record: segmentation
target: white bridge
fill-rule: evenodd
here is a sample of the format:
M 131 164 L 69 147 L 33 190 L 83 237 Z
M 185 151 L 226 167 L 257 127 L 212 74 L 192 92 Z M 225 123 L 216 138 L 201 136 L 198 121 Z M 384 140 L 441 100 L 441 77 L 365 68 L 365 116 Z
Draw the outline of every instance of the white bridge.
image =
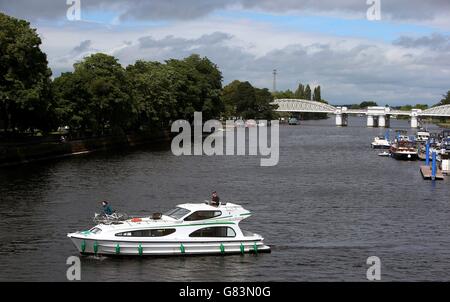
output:
M 334 114 L 336 117 L 336 125 L 341 126 L 346 126 L 348 114 L 367 115 L 367 127 L 389 127 L 390 116 L 397 116 L 401 115 L 410 117 L 411 127 L 413 128 L 417 128 L 421 117 L 450 117 L 450 105 L 444 105 L 435 107 L 425 110 L 417 109 L 413 109 L 410 111 L 394 110 L 388 107 L 369 107 L 366 109 L 349 109 L 346 107 L 335 107 L 328 104 L 318 102 L 309 100 L 297 99 L 277 99 L 271 104 L 278 105 L 277 112 L 298 112 L 321 113 Z

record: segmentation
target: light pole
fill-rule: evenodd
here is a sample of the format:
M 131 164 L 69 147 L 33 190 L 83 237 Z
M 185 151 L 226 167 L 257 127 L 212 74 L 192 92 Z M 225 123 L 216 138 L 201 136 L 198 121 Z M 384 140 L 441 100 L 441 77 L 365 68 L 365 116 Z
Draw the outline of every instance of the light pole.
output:
M 273 69 L 273 91 L 275 94 L 276 90 L 276 83 L 277 69 Z

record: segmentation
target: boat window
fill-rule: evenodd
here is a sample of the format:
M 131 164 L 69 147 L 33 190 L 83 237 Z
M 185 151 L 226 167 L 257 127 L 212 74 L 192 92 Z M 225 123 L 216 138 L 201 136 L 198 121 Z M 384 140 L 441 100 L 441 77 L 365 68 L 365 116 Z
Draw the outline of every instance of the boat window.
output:
M 232 228 L 228 227 L 206 227 L 208 228 L 203 228 L 196 231 L 195 231 L 188 236 L 192 237 L 235 237 L 236 235 L 235 231 Z
M 93 228 L 89 231 L 94 234 L 100 233 L 101 231 L 101 229 L 96 227 Z
M 177 220 L 181 218 L 190 212 L 189 210 L 182 208 L 178 207 L 176 208 L 171 210 L 165 213 L 164 215 L 171 217 Z
M 193 221 L 209 219 L 217 217 L 221 215 L 223 213 L 220 211 L 196 211 L 184 219 L 186 221 Z
M 126 232 L 118 233 L 114 236 L 125 237 L 160 237 L 169 235 L 175 232 L 175 229 L 151 229 L 147 230 L 138 230 Z

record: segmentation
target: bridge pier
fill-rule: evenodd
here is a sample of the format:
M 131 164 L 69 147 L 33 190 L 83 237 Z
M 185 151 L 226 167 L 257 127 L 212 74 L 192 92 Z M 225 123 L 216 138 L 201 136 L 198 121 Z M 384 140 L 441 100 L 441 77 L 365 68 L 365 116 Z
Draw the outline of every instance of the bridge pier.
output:
M 418 128 L 418 118 L 415 116 L 411 116 L 411 128 Z
M 378 118 L 378 125 L 379 127 L 388 128 L 390 123 L 390 120 L 388 115 L 380 115 Z
M 418 128 L 419 124 L 418 117 L 419 113 L 423 110 L 417 109 L 412 109 L 411 116 L 411 123 L 410 121 L 411 128 Z
M 336 115 L 336 126 L 347 126 L 348 124 L 348 116 L 347 114 L 339 113 L 337 114 Z
M 374 127 L 374 116 L 369 114 L 367 116 L 367 127 Z

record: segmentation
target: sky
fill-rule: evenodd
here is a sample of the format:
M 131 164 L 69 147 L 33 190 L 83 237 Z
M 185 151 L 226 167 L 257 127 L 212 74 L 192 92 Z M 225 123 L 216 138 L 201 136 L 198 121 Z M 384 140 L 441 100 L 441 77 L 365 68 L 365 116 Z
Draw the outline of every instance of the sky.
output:
M 93 53 L 103 52 L 117 57 L 124 67 L 140 59 L 162 62 L 171 58 L 182 58 L 194 53 L 206 56 L 218 65 L 223 75 L 225 85 L 234 80 L 248 81 L 257 87 L 272 89 L 273 69 L 277 69 L 277 90 L 295 90 L 299 83 L 321 86 L 322 98 L 335 105 L 356 103 L 372 100 L 381 105 L 436 104 L 450 88 L 450 0 L 201 0 L 13 0 L 0 0 L 0 11 L 12 16 L 28 20 L 42 38 L 42 50 L 47 54 L 50 67 L 55 77 L 64 72 L 73 70 L 74 63 Z M 368 17 L 368 11 L 373 13 L 378 1 L 380 9 Z

